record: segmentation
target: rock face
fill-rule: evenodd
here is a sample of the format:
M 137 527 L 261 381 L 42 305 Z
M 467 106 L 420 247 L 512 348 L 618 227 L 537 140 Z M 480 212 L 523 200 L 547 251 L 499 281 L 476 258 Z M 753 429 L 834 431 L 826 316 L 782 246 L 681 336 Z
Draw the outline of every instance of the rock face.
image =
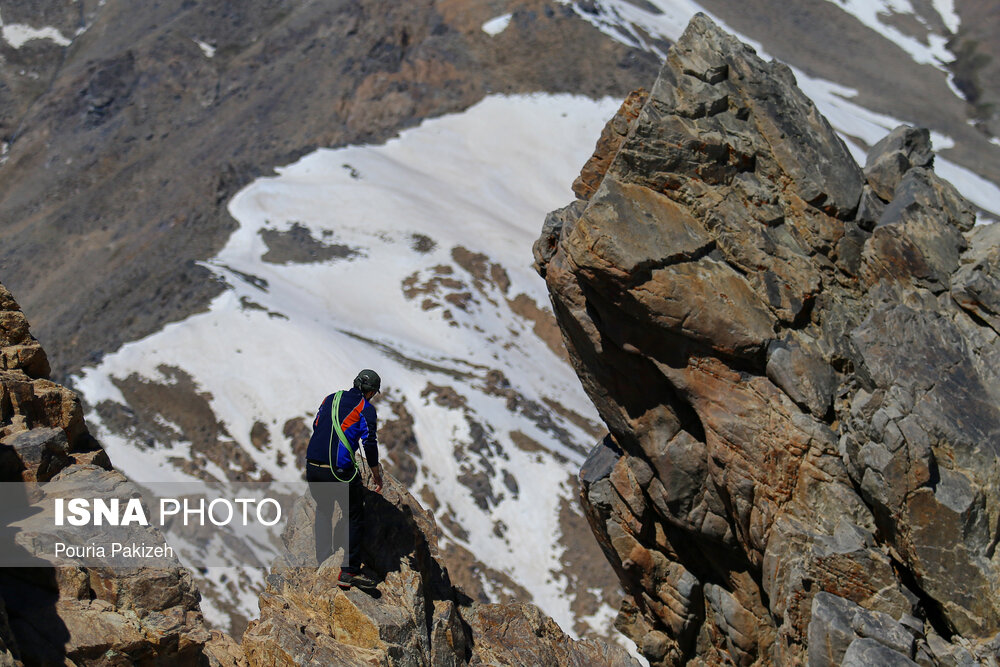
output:
M 366 566 L 380 583 L 374 596 L 356 589 L 341 591 L 337 585 L 338 567 L 327 563 L 317 569 L 312 554 L 313 507 L 311 501 L 300 501 L 284 536 L 289 554 L 273 566 L 260 600 L 261 618 L 251 622 L 242 640 L 249 666 L 359 664 L 449 666 L 471 664 L 535 665 L 539 664 L 632 666 L 638 663 L 620 647 L 593 640 L 574 641 L 534 605 L 521 603 L 489 604 L 475 602 L 452 585 L 447 570 L 440 564 L 438 548 L 439 532 L 432 515 L 423 509 L 398 481 L 387 475 L 383 495 L 369 494 L 364 511 L 367 518 L 364 554 Z
M 0 568 L 0 665 L 88 665 L 141 664 L 222 665 L 214 656 L 227 642 L 209 631 L 202 620 L 198 595 L 189 572 L 178 564 L 176 568 L 124 570 L 100 568 Z M 127 496 L 131 484 L 119 473 L 112 470 L 107 455 L 87 432 L 78 398 L 73 392 L 44 378 L 50 368 L 45 353 L 29 332 L 27 322 L 8 290 L 0 283 L 0 482 L 64 480 L 88 486 L 120 487 Z M 4 543 L 3 549 L 17 548 L 11 543 Z
M 768 63 L 699 14 L 673 49 L 640 112 L 627 103 L 609 129 L 577 184 L 578 201 L 550 216 L 535 248 L 536 266 L 546 280 L 574 367 L 610 431 L 581 470 L 583 501 L 596 535 L 629 595 L 616 622 L 654 665 L 695 664 L 993 664 L 1000 644 L 1000 564 L 996 558 L 1000 496 L 996 443 L 1000 434 L 1000 282 L 1000 227 L 974 227 L 975 214 L 950 184 L 935 176 L 927 131 L 901 127 L 873 148 L 862 170 L 782 64 Z

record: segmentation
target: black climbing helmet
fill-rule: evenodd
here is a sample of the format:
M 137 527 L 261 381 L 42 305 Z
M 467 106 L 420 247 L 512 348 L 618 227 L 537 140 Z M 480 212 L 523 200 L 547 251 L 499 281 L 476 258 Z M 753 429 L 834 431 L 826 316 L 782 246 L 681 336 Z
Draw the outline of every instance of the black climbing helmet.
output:
M 354 387 L 362 392 L 366 394 L 372 391 L 379 392 L 381 381 L 379 376 L 375 371 L 368 369 L 363 369 L 357 376 L 354 381 Z

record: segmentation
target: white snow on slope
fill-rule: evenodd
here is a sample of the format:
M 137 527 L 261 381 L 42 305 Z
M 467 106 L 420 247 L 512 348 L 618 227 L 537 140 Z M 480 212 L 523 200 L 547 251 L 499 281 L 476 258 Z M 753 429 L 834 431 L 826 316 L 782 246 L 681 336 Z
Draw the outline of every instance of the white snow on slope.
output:
M 214 57 L 217 48 L 213 46 L 202 40 L 195 38 L 191 38 L 195 43 L 201 50 L 205 56 L 205 57 L 210 59 Z
M 666 56 L 666 51 L 661 44 L 654 43 L 649 37 L 662 37 L 674 43 L 679 39 L 690 20 L 697 12 L 709 13 L 692 0 L 649 0 L 649 4 L 655 6 L 659 13 L 653 13 L 627 0 L 596 0 L 588 5 L 593 9 L 583 10 L 575 0 L 559 0 L 564 4 L 571 5 L 576 13 L 610 37 L 625 44 L 655 53 L 663 60 Z M 712 19 L 723 26 L 713 15 Z
M 716 16 L 691 0 L 645 0 L 658 11 L 653 12 L 627 0 L 594 0 L 585 11 L 575 0 L 560 0 L 565 4 L 571 5 L 579 15 L 616 40 L 665 56 L 665 52 L 661 47 L 650 42 L 649 36 L 665 38 L 673 43 L 680 37 L 691 18 L 698 12 L 703 12 L 731 33 L 738 34 Z M 827 0 L 856 17 L 859 21 L 898 45 L 917 62 L 945 69 L 945 63 L 954 60 L 954 55 L 946 48 L 947 36 L 936 33 L 916 11 L 909 0 Z M 928 30 L 925 42 L 902 32 L 885 19 L 892 14 L 910 15 Z M 959 19 L 950 0 L 936 0 L 934 9 L 951 32 L 957 30 Z M 740 35 L 742 41 L 753 44 L 752 40 Z
M 46 26 L 38 28 L 25 24 L 17 23 L 5 23 L 0 15 L 0 33 L 5 41 L 14 49 L 19 49 L 30 40 L 40 39 L 53 41 L 60 46 L 68 46 L 72 40 L 66 37 L 56 27 Z
M 482 30 L 492 36 L 496 36 L 505 30 L 508 26 L 512 17 L 512 14 L 508 13 L 489 20 L 482 25 Z
M 170 382 L 160 366 L 179 367 L 195 378 L 200 391 L 210 393 L 213 411 L 244 450 L 277 479 L 296 479 L 300 462 L 282 468 L 274 461 L 279 450 L 289 459 L 290 445 L 280 434 L 286 419 L 312 415 L 325 394 L 348 385 L 360 367 L 379 369 L 388 399 L 402 400 L 414 419 L 420 469 L 413 491 L 427 485 L 469 536 L 444 532 L 491 567 L 510 574 L 566 630 L 573 626 L 556 539 L 560 501 L 570 496 L 568 481 L 583 460 L 580 451 L 560 442 L 542 424 L 508 408 L 506 400 L 485 391 L 487 370 L 500 369 L 521 396 L 542 406 L 547 397 L 593 420 L 593 410 L 573 371 L 531 332 L 532 324 L 512 313 L 504 298 L 526 293 L 539 307 L 548 305 L 544 284 L 531 269 L 531 245 L 547 212 L 571 200 L 570 184 L 618 102 L 563 96 L 490 97 L 464 113 L 429 121 L 382 146 L 320 150 L 250 185 L 233 198 L 229 209 L 240 226 L 209 267 L 231 285 L 208 310 L 123 348 L 74 380 L 90 404 L 125 400 L 113 381 L 135 373 L 160 383 Z M 483 254 L 506 270 L 511 285 L 505 294 L 492 284 L 463 310 L 452 306 L 453 324 L 442 317 L 442 309 L 423 310 L 422 297 L 406 299 L 401 285 L 407 277 L 432 278 L 438 266 L 453 266 L 451 277 L 471 286 L 474 279 L 452 261 L 456 245 Z M 167 459 L 188 454 L 184 444 L 146 449 L 103 428 L 97 412 L 87 415 L 116 465 L 135 480 L 184 478 Z M 272 264 L 261 260 L 268 251 L 261 230 L 287 230 L 304 225 L 316 239 L 352 247 L 356 256 L 308 264 Z M 457 478 L 478 472 L 486 475 L 497 500 L 483 509 Z M 441 406 L 424 393 L 429 384 L 459 387 L 468 412 Z M 586 445 L 593 437 L 556 414 L 549 415 L 573 444 Z M 249 431 L 258 419 L 270 428 L 272 444 L 260 452 L 249 443 Z M 526 434 L 553 452 L 528 452 L 513 445 L 512 431 Z M 473 450 L 477 440 L 466 414 L 485 429 L 490 453 L 484 459 Z M 437 247 L 425 253 L 414 250 L 414 233 L 433 239 Z M 517 484 L 516 494 L 502 482 L 506 472 Z M 383 401 L 379 419 L 393 416 Z M 250 301 L 266 310 L 245 308 Z
M 938 34 L 916 10 L 910 0 L 827 0 L 859 19 L 863 24 L 891 40 L 911 56 L 916 63 L 929 64 L 944 70 L 945 64 L 954 60 L 954 56 L 946 47 L 948 36 Z M 903 33 L 888 20 L 894 14 L 911 16 L 927 29 L 925 40 Z M 950 0 L 939 0 L 935 3 L 935 9 L 944 24 L 953 32 L 957 30 L 959 19 Z

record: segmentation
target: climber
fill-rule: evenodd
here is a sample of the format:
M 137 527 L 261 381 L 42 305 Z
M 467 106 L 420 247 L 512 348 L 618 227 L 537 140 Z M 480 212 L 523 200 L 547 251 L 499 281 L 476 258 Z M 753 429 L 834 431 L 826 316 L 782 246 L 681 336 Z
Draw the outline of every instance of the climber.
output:
M 358 462 L 360 446 L 364 446 L 364 455 L 372 474 L 375 493 L 382 493 L 383 480 L 378 459 L 376 410 L 370 401 L 380 390 L 380 377 L 374 370 L 364 369 L 356 376 L 352 389 L 328 395 L 320 406 L 313 424 L 313 432 L 306 453 L 306 478 L 309 483 L 310 492 L 316 502 L 315 539 L 317 562 L 321 565 L 333 552 L 332 522 L 336 489 L 333 485 L 348 484 L 348 554 L 338 576 L 338 585 L 344 590 L 353 586 L 366 590 L 375 589 L 375 582 L 361 572 L 361 547 L 364 529 L 364 517 L 363 510 L 365 489 Z

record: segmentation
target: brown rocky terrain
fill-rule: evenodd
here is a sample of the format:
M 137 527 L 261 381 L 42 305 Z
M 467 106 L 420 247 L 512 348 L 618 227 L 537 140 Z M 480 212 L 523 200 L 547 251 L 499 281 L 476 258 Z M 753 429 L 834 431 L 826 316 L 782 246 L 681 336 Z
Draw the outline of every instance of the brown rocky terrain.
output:
M 1000 428 L 999 226 L 974 226 L 974 212 L 951 185 L 935 175 L 928 131 L 902 126 L 873 147 L 862 169 L 780 62 L 765 63 L 750 49 L 699 15 L 674 47 L 649 94 L 623 106 L 576 185 L 578 200 L 550 216 L 535 247 L 536 267 L 545 278 L 572 362 L 611 434 L 593 450 L 581 473 L 583 498 L 594 531 L 627 592 L 616 625 L 636 642 L 652 664 L 994 665 L 1000 653 L 997 438 Z
M 178 565 L 172 569 L 145 568 L 128 570 L 74 567 L 3 568 L 0 577 L 0 665 L 88 665 L 141 664 L 218 665 L 214 652 L 223 650 L 232 641 L 207 629 L 198 606 L 199 596 L 189 572 Z M 112 470 L 107 456 L 87 431 L 79 399 L 73 392 L 46 379 L 49 367 L 45 352 L 29 332 L 27 321 L 8 290 L 0 285 L 0 482 L 64 480 L 89 487 L 113 488 L 126 495 L 131 486 L 122 474 Z M 6 530 L 3 550 L 17 549 Z
M 314 567 L 312 533 L 313 511 L 308 502 L 301 502 L 285 534 L 288 555 L 273 565 L 260 601 L 261 617 L 251 622 L 242 639 L 248 665 L 256 666 L 317 664 L 454 665 L 472 664 L 533 665 L 541 664 L 626 666 L 638 664 L 620 647 L 597 640 L 574 641 L 534 605 L 521 602 L 491 604 L 474 601 L 453 585 L 438 548 L 439 533 L 432 515 L 422 508 L 398 481 L 389 476 L 382 496 L 371 494 L 366 501 L 367 531 L 364 560 L 381 584 L 375 596 L 356 590 L 342 591 L 336 586 L 337 566 Z

